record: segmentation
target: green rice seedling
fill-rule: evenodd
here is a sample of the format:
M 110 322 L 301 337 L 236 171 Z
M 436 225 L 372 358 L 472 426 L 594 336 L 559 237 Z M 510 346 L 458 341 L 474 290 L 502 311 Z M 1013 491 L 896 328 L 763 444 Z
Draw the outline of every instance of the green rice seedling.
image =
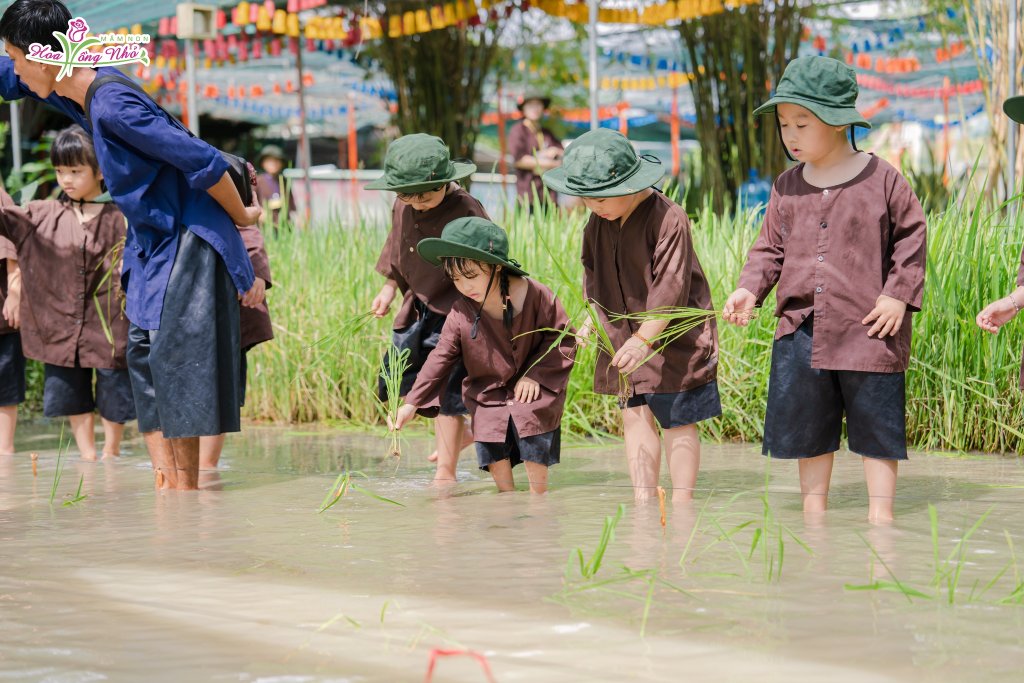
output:
M 858 536 L 889 575 L 890 580 L 873 579 L 870 584 L 845 584 L 844 589 L 852 591 L 891 591 L 901 593 L 911 604 L 914 597 L 922 599 L 932 599 L 933 597 L 902 582 L 898 579 L 878 552 L 864 536 L 857 532 Z
M 397 414 L 403 402 L 401 394 L 401 387 L 404 374 L 410 366 L 409 359 L 411 349 L 399 350 L 395 345 L 389 345 L 387 352 L 387 358 L 386 367 L 381 369 L 380 376 L 384 384 L 386 395 L 386 400 L 378 400 L 386 422 L 390 425 L 397 419 Z M 396 429 L 389 429 L 390 449 L 389 454 L 397 458 L 401 458 L 400 432 Z
M 933 555 L 935 559 L 934 571 L 931 585 L 945 593 L 947 602 L 951 605 L 955 603 L 958 590 L 964 566 L 964 556 L 968 541 L 990 514 L 994 508 L 987 509 L 957 542 L 952 551 L 943 559 L 939 561 L 938 534 L 938 520 L 937 511 L 934 505 L 929 504 L 929 515 L 933 545 Z
M 337 504 L 349 489 L 362 493 L 372 499 L 401 507 L 406 507 L 401 503 L 382 496 L 352 481 L 353 475 L 368 479 L 364 473 L 357 471 L 353 472 L 343 471 L 335 480 L 318 509 L 318 513 L 322 513 Z
M 601 536 L 596 547 L 589 560 L 585 560 L 582 548 L 577 548 L 575 552 L 581 577 L 586 580 L 592 580 L 600 569 L 609 544 L 614 540 L 614 532 L 625 513 L 625 508 L 624 504 L 619 504 L 615 515 L 606 517 L 604 523 Z
M 52 507 L 62 475 L 64 466 L 63 459 L 64 453 L 66 448 L 64 439 L 65 433 L 65 424 L 62 420 L 61 426 L 61 430 L 58 443 L 57 458 L 54 475 L 51 487 L 49 502 L 50 506 Z
M 73 506 L 87 498 L 87 494 L 82 494 L 82 488 L 84 479 L 84 475 L 82 475 L 79 482 L 76 493 L 62 503 L 62 506 L 67 507 Z

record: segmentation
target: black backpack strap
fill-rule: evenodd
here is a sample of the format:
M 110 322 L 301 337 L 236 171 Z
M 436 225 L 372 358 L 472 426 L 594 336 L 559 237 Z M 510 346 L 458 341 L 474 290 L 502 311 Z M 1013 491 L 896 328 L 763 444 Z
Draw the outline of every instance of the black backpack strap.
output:
M 139 84 L 129 78 L 118 75 L 106 74 L 108 75 L 97 76 L 90 85 L 86 93 L 83 107 L 86 120 L 92 125 L 90 113 L 91 103 L 97 90 L 106 83 L 117 82 L 136 91 L 155 105 L 175 125 L 187 133 L 191 137 L 195 137 L 194 133 L 190 130 L 179 120 L 151 98 Z

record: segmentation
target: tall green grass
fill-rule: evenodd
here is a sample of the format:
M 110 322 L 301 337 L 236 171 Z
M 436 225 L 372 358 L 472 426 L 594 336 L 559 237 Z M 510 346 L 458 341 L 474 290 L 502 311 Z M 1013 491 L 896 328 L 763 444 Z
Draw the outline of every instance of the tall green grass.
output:
M 1023 236 L 998 213 L 985 208 L 981 201 L 954 197 L 943 211 L 929 215 L 929 255 L 923 311 L 914 315 L 914 339 L 907 387 L 908 437 L 916 448 L 962 451 L 1020 451 L 1024 443 L 1024 404 L 1017 386 L 1024 320 L 1012 322 L 996 337 L 983 332 L 974 325 L 975 314 L 986 304 L 1013 289 Z M 275 279 L 269 298 L 277 339 L 250 352 L 247 414 L 252 419 L 289 422 L 334 421 L 364 426 L 382 423 L 374 395 L 381 351 L 390 331 L 390 319 L 361 319 L 384 280 L 373 269 L 388 226 L 336 221 L 304 232 L 284 232 L 267 240 Z M 746 329 L 719 323 L 720 351 L 719 383 L 722 393 L 723 417 L 703 424 L 711 439 L 757 441 L 762 435 L 772 339 L 775 326 L 772 297 Z M 510 231 L 511 253 L 535 278 L 553 288 L 577 326 L 583 322 L 579 253 L 586 214 L 550 212 L 531 215 L 514 209 L 500 223 Z M 734 286 L 760 224 L 755 214 L 715 215 L 706 205 L 693 218 L 694 246 L 711 285 L 715 307 L 721 307 Z M 592 382 L 597 349 L 592 345 L 580 351 L 569 383 L 563 427 L 577 435 L 619 434 L 619 411 L 614 397 L 594 395 Z

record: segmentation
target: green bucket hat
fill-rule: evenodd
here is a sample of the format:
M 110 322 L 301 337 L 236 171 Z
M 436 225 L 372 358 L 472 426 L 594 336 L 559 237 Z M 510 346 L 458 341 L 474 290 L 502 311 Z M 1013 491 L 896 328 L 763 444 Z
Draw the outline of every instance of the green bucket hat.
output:
M 788 103 L 805 107 L 824 123 L 831 126 L 841 126 L 850 125 L 871 128 L 871 124 L 857 112 L 856 103 L 859 91 L 855 70 L 835 59 L 818 56 L 796 58 L 788 64 L 776 88 L 774 96 L 754 111 L 754 115 L 774 113 L 779 104 Z
M 288 161 L 282 148 L 276 145 L 267 145 L 262 148 L 257 159 L 257 165 L 261 164 L 264 158 L 270 157 L 279 159 L 283 162 Z
M 617 197 L 636 193 L 651 187 L 663 177 L 665 171 L 658 159 L 648 155 L 638 156 L 629 140 L 620 133 L 607 129 L 597 129 L 584 134 L 570 144 L 564 156 L 562 165 L 543 174 L 542 180 L 546 186 L 562 194 L 585 197 Z
M 1003 104 L 1003 111 L 1008 117 L 1017 123 L 1024 124 L 1024 96 L 1014 96 L 1005 100 Z
M 384 168 L 384 175 L 364 186 L 370 190 L 387 190 L 411 194 L 426 191 L 449 182 L 462 179 L 477 171 L 474 163 L 452 162 L 448 148 L 440 138 L 425 134 L 411 134 L 399 138 L 390 144 L 385 155 Z
M 443 230 L 440 238 L 427 238 L 420 241 L 417 247 L 418 252 L 423 259 L 434 265 L 439 266 L 443 257 L 460 257 L 504 267 L 510 273 L 522 276 L 527 275 L 518 262 L 508 258 L 508 239 L 506 231 L 489 220 L 479 217 L 472 216 L 460 218 L 448 223 Z

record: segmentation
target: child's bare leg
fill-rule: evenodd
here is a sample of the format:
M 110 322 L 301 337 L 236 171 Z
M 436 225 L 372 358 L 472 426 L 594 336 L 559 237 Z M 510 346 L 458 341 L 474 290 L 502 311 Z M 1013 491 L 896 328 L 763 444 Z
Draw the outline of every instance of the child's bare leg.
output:
M 199 456 L 199 437 L 186 437 L 169 439 L 177 472 L 177 490 L 198 490 Z
M 474 443 L 473 435 L 470 425 L 470 418 L 467 416 L 462 416 L 464 421 L 463 434 L 460 452 Z M 438 452 L 436 449 L 427 458 L 429 462 L 437 462 L 438 456 Z
M 547 492 L 548 488 L 548 466 L 538 463 L 524 461 L 526 471 L 530 486 L 531 493 L 538 494 L 543 494 Z
M 434 483 L 454 483 L 456 479 L 456 470 L 463 437 L 465 423 L 462 416 L 456 416 L 438 415 L 435 420 L 435 434 L 438 457 Z
M 213 470 L 217 469 L 222 452 L 225 439 L 225 434 L 221 434 L 214 436 L 206 436 L 200 437 L 200 455 L 199 466 L 200 470 Z
M 177 473 L 172 449 L 169 441 L 163 437 L 161 432 L 154 431 L 143 434 L 147 449 L 151 459 L 157 489 L 174 489 L 177 485 Z
M 510 492 L 515 490 L 514 481 L 510 459 L 505 459 L 490 464 L 488 469 L 500 493 L 501 492 Z
M 661 441 L 653 414 L 647 405 L 623 409 L 624 436 L 627 459 L 636 502 L 647 502 L 654 496 L 660 475 Z
M 94 427 L 94 415 L 92 412 L 76 415 L 72 415 L 68 417 L 73 435 L 77 446 L 83 460 L 94 461 L 97 459 L 96 453 Z
M 14 439 L 17 421 L 17 405 L 0 407 L 0 455 L 12 455 L 15 453 L 14 444 Z
M 896 485 L 898 469 L 898 461 L 876 458 L 862 457 L 869 499 L 869 509 L 868 518 L 871 523 L 885 523 L 892 522 L 894 518 L 893 507 L 896 491 Z
M 805 513 L 821 513 L 827 509 L 827 504 L 830 481 L 834 459 L 834 453 L 828 453 L 814 457 L 799 459 L 799 475 L 801 492 L 803 499 L 803 509 Z
M 673 491 L 672 496 L 672 502 L 684 502 L 692 500 L 700 464 L 701 448 L 698 426 L 694 424 L 664 430 L 663 434 L 667 464 L 669 469 Z
M 101 417 L 101 421 L 104 432 L 104 444 L 102 453 L 104 459 L 116 457 L 120 455 L 120 450 L 124 432 L 125 426 L 124 424 L 113 422 Z

